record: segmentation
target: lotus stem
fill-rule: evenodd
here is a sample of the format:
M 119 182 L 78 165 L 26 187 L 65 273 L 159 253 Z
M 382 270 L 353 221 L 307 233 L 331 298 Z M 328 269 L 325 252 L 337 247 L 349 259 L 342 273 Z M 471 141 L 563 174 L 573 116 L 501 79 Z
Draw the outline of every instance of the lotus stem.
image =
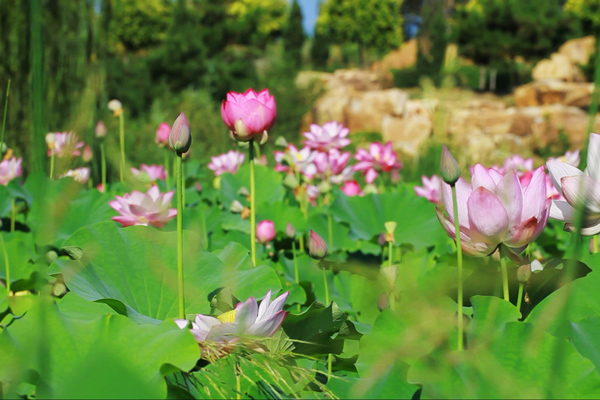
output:
M 251 211 L 250 220 L 251 228 L 250 232 L 251 234 L 251 256 L 254 267 L 257 265 L 256 260 L 256 219 L 255 190 L 255 175 L 254 152 L 254 139 L 250 139 L 249 144 L 249 151 L 250 173 L 250 188 L 251 206 L 250 204 Z
M 326 274 L 326 270 L 323 266 L 322 271 L 323 278 L 325 293 L 325 302 L 327 306 L 329 303 L 329 294 L 328 283 Z
M 105 153 L 104 142 L 103 139 L 100 143 L 101 159 L 101 178 L 103 190 L 105 191 L 107 190 L 106 185 L 106 158 Z
M 170 171 L 169 164 L 169 153 L 170 152 L 166 151 L 164 153 L 164 165 L 166 180 L 166 190 L 169 191 L 170 189 L 170 176 L 169 169 Z
M 177 260 L 178 282 L 179 319 L 185 319 L 184 283 L 183 266 L 183 189 L 182 154 L 177 153 L 177 166 L 176 170 L 177 178 Z
M 392 266 L 393 262 L 392 263 L 393 257 L 393 246 L 391 241 L 389 242 L 388 243 L 388 266 Z
M 49 176 L 51 180 L 54 178 L 54 171 L 55 157 L 54 148 L 51 149 L 50 169 L 50 174 Z
M 124 116 L 122 111 L 119 115 L 120 137 L 121 162 L 120 165 L 120 181 L 123 182 L 124 180 L 125 158 L 125 143 L 124 120 Z
M 299 237 L 299 251 L 302 253 L 304 253 L 304 237 L 302 233 Z
M 210 249 L 209 248 L 208 243 L 208 235 L 206 222 L 206 218 L 204 208 L 205 208 L 203 203 L 201 201 L 200 206 L 201 223 L 203 235 L 203 244 L 206 250 Z
M 501 270 L 502 274 L 503 292 L 503 296 L 504 300 L 509 301 L 510 301 L 509 297 L 508 276 L 505 257 L 501 257 Z
M 292 253 L 293 257 L 294 273 L 295 282 L 298 286 L 299 284 L 299 277 L 298 266 L 296 256 L 296 248 L 295 239 L 293 239 L 292 242 L 292 248 L 293 252 Z M 298 312 L 301 312 L 301 306 L 299 303 L 297 306 Z
M 5 264 L 6 286 L 7 292 L 7 296 L 10 296 L 11 288 L 10 269 L 8 255 L 5 245 L 4 238 L 2 234 L 0 234 L 0 239 L 2 246 L 4 257 Z
M 16 206 L 14 198 L 12 199 L 11 200 L 11 215 L 10 228 L 10 232 L 14 232 L 15 231 L 16 211 Z
M 6 95 L 4 111 L 3 118 L 2 129 L 0 137 L 0 146 L 4 146 L 4 135 L 6 124 L 7 114 L 8 102 L 10 87 L 11 80 L 9 79 L 7 84 Z M 3 150 L 0 150 L 0 159 L 2 159 L 3 154 Z
M 517 302 L 517 306 L 516 304 L 517 309 L 520 312 L 522 301 L 524 288 L 524 284 L 520 282 L 519 287 Z
M 458 287 L 457 292 L 457 304 L 458 318 L 457 322 L 458 334 L 458 342 L 457 346 L 459 351 L 464 349 L 463 326 L 463 268 L 462 251 L 460 235 L 460 230 L 458 209 L 456 189 L 454 183 L 452 186 L 452 195 L 454 216 L 455 228 L 455 233 L 457 252 L 458 282 L 457 280 Z
M 328 231 L 329 247 L 329 251 L 332 252 L 333 250 L 333 220 L 332 215 L 328 213 L 327 217 L 328 221 Z

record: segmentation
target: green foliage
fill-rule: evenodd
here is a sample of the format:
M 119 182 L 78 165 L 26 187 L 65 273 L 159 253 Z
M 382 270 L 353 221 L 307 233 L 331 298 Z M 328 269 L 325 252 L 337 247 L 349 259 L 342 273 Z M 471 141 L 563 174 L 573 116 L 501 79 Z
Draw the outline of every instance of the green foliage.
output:
M 291 65 L 295 65 L 299 69 L 302 64 L 302 56 L 301 52 L 305 37 L 305 36 L 302 24 L 302 13 L 297 0 L 293 0 L 288 17 L 287 23 L 283 31 L 282 37 L 284 44 L 284 49 L 287 56 L 292 61 Z
M 444 65 L 446 49 L 448 42 L 446 28 L 446 22 L 443 9 L 443 5 L 441 1 L 433 1 L 425 3 L 422 9 L 422 16 L 423 22 L 419 30 L 418 41 L 419 46 L 415 68 L 418 72 L 419 76 L 429 76 L 438 86 L 441 82 Z M 409 74 L 405 79 L 412 77 Z

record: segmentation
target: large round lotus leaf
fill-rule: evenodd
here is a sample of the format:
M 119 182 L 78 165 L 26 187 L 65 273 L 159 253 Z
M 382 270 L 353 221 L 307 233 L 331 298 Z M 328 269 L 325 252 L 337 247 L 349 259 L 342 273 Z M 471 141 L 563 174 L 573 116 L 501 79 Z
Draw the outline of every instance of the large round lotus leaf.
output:
M 176 232 L 161 232 L 151 227 L 139 226 L 119 228 L 112 221 L 88 226 L 79 230 L 65 242 L 63 246 L 78 246 L 84 253 L 78 260 L 58 259 L 50 268 L 50 273 L 62 273 L 69 289 L 89 301 L 104 301 L 121 313 L 125 313 L 139 321 L 156 322 L 178 315 L 177 291 Z M 186 314 L 210 313 L 209 294 L 218 288 L 229 287 L 237 298 L 245 299 L 251 296 L 263 297 L 269 289 L 276 291 L 281 289 L 278 277 L 271 267 L 261 266 L 250 269 L 243 269 L 242 263 L 225 264 L 216 256 L 200 249 L 198 236 L 191 232 L 184 231 L 184 265 Z

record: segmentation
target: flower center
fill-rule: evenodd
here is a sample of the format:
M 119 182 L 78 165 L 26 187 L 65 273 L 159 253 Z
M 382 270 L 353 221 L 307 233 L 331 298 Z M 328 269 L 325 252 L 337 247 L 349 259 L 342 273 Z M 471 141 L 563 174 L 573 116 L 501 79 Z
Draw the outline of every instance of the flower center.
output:
M 222 314 L 218 316 L 217 317 L 218 320 L 223 323 L 234 323 L 237 311 L 236 309 L 229 311 Z

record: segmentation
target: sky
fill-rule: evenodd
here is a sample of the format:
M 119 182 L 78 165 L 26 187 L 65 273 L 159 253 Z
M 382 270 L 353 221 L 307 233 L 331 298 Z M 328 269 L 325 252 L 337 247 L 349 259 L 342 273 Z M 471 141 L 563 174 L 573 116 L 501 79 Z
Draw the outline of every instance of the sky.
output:
M 301 8 L 303 16 L 303 23 L 304 29 L 308 36 L 312 37 L 318 14 L 319 4 L 321 0 L 297 0 Z

